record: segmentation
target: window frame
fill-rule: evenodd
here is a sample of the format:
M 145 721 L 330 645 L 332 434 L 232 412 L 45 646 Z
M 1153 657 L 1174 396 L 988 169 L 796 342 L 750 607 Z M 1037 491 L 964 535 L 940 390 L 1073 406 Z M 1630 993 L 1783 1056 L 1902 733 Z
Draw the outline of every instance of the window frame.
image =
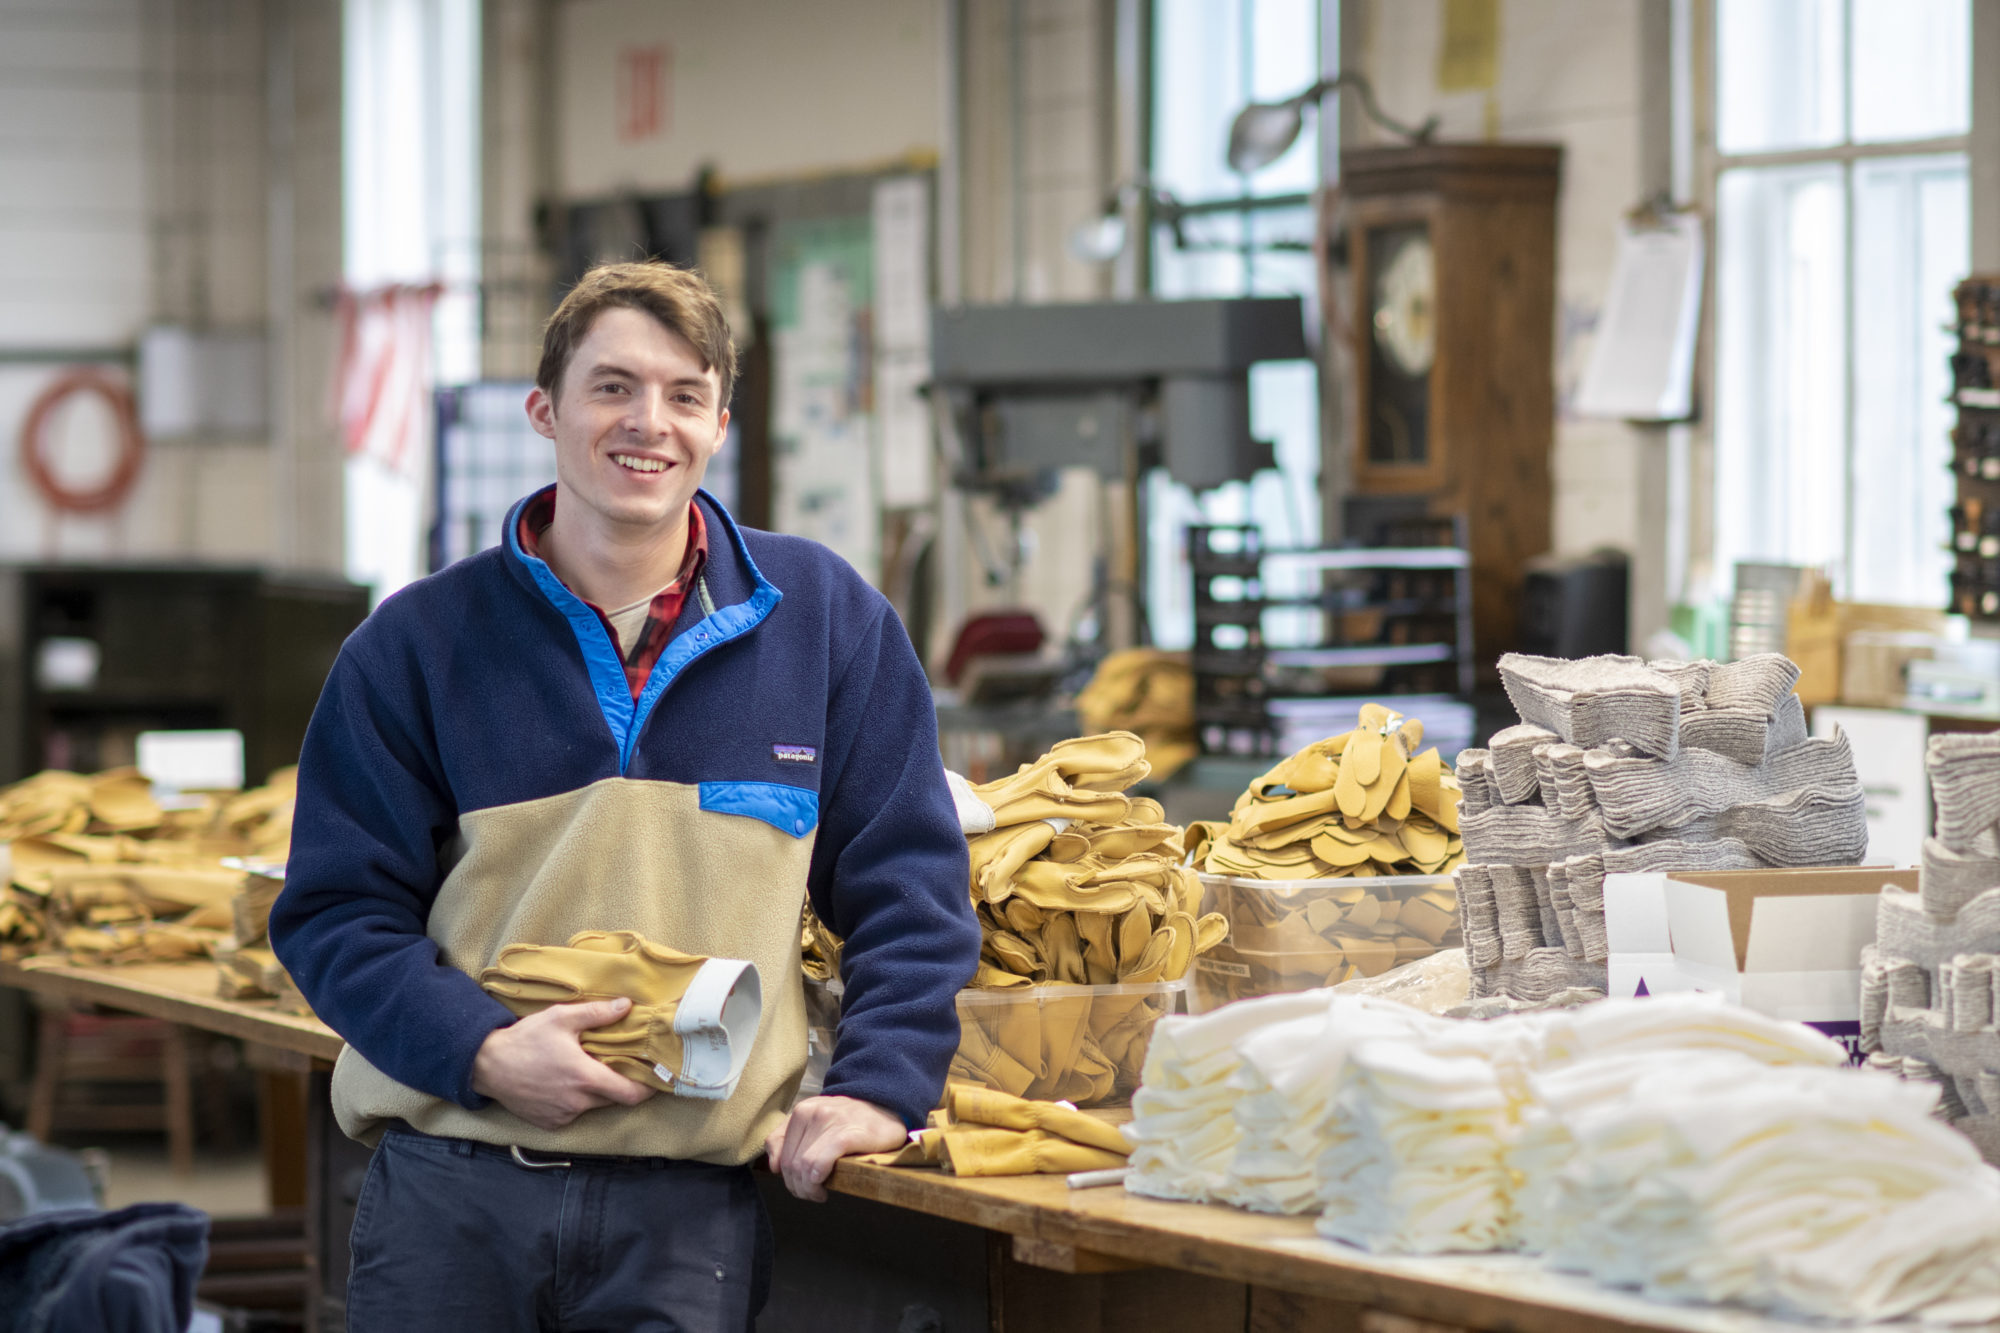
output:
M 2000 270 L 2000 163 L 2000 79 L 1980 79 L 1979 69 L 2000 69 L 2000 7 L 1970 0 L 1971 113 L 1966 134 L 1876 143 L 1853 142 L 1853 91 L 1850 65 L 1853 0 L 1842 0 L 1841 45 L 1842 139 L 1829 146 L 1726 153 L 1718 146 L 1717 10 L 1726 0 L 1673 0 L 1672 142 L 1676 196 L 1690 199 L 1704 219 L 1706 262 L 1697 359 L 1697 390 L 1704 408 L 1678 444 L 1686 451 L 1675 468 L 1685 476 L 1685 513 L 1674 515 L 1686 532 L 1684 567 L 1670 570 L 1670 601 L 1728 598 L 1733 590 L 1733 569 L 1719 566 L 1717 544 L 1719 461 L 1716 448 L 1717 218 L 1722 174 L 1735 168 L 1830 164 L 1841 167 L 1846 284 L 1843 301 L 1842 459 L 1845 472 L 1841 578 L 1844 582 L 1854 544 L 1856 460 L 1854 333 L 1854 169 L 1859 162 L 1961 152 L 1967 159 L 1969 262 L 1971 272 Z

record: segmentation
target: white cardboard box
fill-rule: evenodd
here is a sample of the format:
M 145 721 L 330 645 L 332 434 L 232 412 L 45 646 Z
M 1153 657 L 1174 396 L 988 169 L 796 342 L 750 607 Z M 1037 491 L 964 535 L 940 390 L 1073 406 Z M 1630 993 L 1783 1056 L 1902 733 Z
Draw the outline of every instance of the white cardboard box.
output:
M 1770 1017 L 1804 1022 L 1843 1042 L 1858 1060 L 1860 951 L 1874 940 L 1877 900 L 1884 884 L 1916 891 L 1916 869 L 1862 868 L 1814 868 L 1713 872 L 1659 872 L 1607 875 L 1604 890 L 1608 946 L 1608 994 L 1617 997 L 1690 990 L 1713 992 Z
M 1869 840 L 1865 858 L 1871 862 L 1914 867 L 1921 859 L 1921 845 L 1933 822 L 1925 756 L 1930 724 L 1924 715 L 1896 710 L 1825 705 L 1812 709 L 1812 735 L 1829 738 L 1837 728 L 1847 735 L 1865 793 Z

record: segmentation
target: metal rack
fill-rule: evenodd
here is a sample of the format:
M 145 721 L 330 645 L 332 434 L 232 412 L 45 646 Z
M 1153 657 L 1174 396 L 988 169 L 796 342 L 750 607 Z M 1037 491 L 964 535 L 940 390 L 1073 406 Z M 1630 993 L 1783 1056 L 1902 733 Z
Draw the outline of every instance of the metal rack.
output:
M 1437 523 L 1450 544 L 1354 548 L 1266 548 L 1255 526 L 1191 526 L 1187 546 L 1194 585 L 1195 642 L 1193 652 L 1196 721 L 1204 754 L 1275 755 L 1280 727 L 1270 705 L 1281 698 L 1373 691 L 1387 696 L 1446 693 L 1470 697 L 1474 673 L 1470 563 L 1456 519 Z M 1266 612 L 1300 610 L 1319 616 L 1319 643 L 1274 647 L 1266 642 Z M 1321 575 L 1317 591 L 1278 596 L 1269 592 L 1268 566 L 1281 563 L 1290 569 Z M 1335 673 L 1346 673 L 1346 684 L 1335 683 Z

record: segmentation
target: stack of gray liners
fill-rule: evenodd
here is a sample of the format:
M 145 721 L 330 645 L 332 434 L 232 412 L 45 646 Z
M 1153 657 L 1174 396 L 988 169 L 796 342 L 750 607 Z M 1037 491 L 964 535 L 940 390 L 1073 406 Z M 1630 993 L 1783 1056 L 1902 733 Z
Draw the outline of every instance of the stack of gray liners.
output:
M 1863 951 L 1861 1042 L 1870 1066 L 1942 1087 L 1938 1114 L 1968 1134 L 1990 1162 L 2000 1163 L 2000 1006 L 1996 1002 L 2000 963 L 2000 734 L 1953 734 L 1931 737 L 1926 760 L 1935 808 L 1935 833 L 1924 842 L 1917 894 L 1885 886 L 1878 908 L 1876 944 Z
M 1845 736 L 1810 740 L 1795 686 L 1799 668 L 1779 654 L 1765 654 L 1735 662 L 1649 663 L 1623 655 L 1563 660 L 1508 654 L 1498 663 L 1503 682 L 1522 723 L 1494 734 L 1488 748 L 1461 751 L 1456 769 L 1463 791 L 1460 822 L 1468 863 L 1457 872 L 1459 906 L 1475 998 L 1498 995 L 1538 1002 L 1570 988 L 1604 990 L 1607 953 L 1603 908 L 1603 881 L 1609 873 L 1855 864 L 1866 849 L 1865 802 Z

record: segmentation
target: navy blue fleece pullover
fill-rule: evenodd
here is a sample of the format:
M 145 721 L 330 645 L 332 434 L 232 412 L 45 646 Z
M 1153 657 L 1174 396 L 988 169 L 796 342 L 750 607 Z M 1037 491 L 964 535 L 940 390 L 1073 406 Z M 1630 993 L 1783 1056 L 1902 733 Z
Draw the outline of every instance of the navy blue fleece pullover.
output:
M 849 565 L 815 542 L 738 527 L 717 502 L 701 493 L 712 536 L 704 598 L 692 596 L 636 704 L 599 619 L 516 542 L 518 505 L 504 527 L 508 540 L 389 597 L 345 644 L 316 709 L 304 747 L 288 879 L 270 918 L 272 945 L 310 1003 L 368 1064 L 404 1086 L 477 1112 L 488 1105 L 470 1086 L 473 1058 L 487 1034 L 514 1018 L 473 979 L 490 958 L 454 957 L 431 912 L 472 831 L 601 784 L 622 790 L 699 791 L 700 817 L 757 819 L 780 850 L 810 836 L 810 855 L 741 865 L 739 874 L 698 887 L 720 920 L 769 899 L 771 912 L 797 912 L 800 871 L 815 911 L 843 940 L 844 1015 L 824 1092 L 870 1100 L 916 1126 L 936 1100 L 959 1034 L 952 997 L 975 970 L 980 935 L 967 895 L 967 853 L 941 767 L 929 686 L 898 616 Z M 616 837 L 641 840 L 701 837 L 700 823 L 616 828 Z M 698 941 L 703 951 L 732 957 L 727 938 Z M 766 995 L 797 981 L 766 976 Z M 587 876 L 562 893 L 593 893 Z

